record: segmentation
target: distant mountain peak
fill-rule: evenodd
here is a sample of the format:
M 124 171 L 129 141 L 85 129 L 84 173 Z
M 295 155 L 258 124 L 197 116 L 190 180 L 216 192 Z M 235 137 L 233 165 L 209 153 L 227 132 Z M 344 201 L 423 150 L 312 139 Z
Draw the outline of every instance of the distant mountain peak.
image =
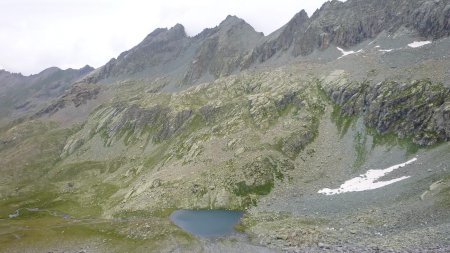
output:
M 231 25 L 242 23 L 246 23 L 246 21 L 234 15 L 229 15 L 219 24 L 219 28 L 220 26 Z
M 305 10 L 301 10 L 301 11 L 294 15 L 294 17 L 289 21 L 287 25 L 290 26 L 300 26 L 307 22 L 309 19 L 309 17 Z
M 146 38 L 141 42 L 143 43 L 150 42 L 156 39 L 157 40 L 168 40 L 179 39 L 187 37 L 184 26 L 180 24 L 176 24 L 176 25 L 170 28 L 171 29 L 165 28 L 158 28 L 146 36 Z
M 243 19 L 240 18 L 234 15 L 229 15 L 219 24 L 218 28 L 221 30 L 227 30 L 231 29 L 235 27 L 247 27 L 245 28 L 254 31 L 254 28 Z
M 176 25 L 169 29 L 169 32 L 176 33 L 182 35 L 184 37 L 186 37 L 185 27 L 181 24 L 177 23 Z
M 93 68 L 93 67 L 89 65 L 86 65 L 79 70 L 80 72 L 81 73 L 86 74 L 94 70 L 96 68 Z
M 301 19 L 305 18 L 309 18 L 308 14 L 307 13 L 303 8 L 301 11 L 294 15 L 295 16 L 291 19 L 296 19 L 303 18 Z

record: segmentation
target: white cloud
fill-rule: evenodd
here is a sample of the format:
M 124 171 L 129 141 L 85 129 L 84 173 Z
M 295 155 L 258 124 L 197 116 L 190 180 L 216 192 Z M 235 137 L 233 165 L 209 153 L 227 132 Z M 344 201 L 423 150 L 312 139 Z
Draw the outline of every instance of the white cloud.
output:
M 205 28 L 216 26 L 229 14 L 236 15 L 244 19 L 257 30 L 267 34 L 287 23 L 299 10 L 304 9 L 311 15 L 326 0 L 307 0 L 303 1 L 291 0 L 266 1 L 262 0 L 250 0 L 246 1 L 236 0 L 221 1 L 201 0 L 186 1 L 178 0 L 151 1 L 137 0 L 1 0 L 0 8 L 0 65 L 11 71 L 27 74 L 36 73 L 51 66 L 79 68 L 87 64 L 97 67 L 101 66 L 111 58 L 139 43 L 150 32 L 159 27 L 170 27 L 178 23 L 184 24 L 189 35 L 195 35 Z

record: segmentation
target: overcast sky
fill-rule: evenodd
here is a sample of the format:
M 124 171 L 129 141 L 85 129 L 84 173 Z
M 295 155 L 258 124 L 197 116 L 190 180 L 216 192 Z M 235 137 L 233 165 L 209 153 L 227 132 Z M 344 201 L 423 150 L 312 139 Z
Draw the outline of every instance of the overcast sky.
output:
M 171 27 L 177 23 L 182 23 L 185 27 L 188 35 L 193 36 L 205 28 L 217 26 L 228 14 L 236 15 L 245 20 L 257 30 L 267 35 L 286 23 L 300 10 L 305 9 L 310 15 L 327 0 L 166 0 L 157 0 L 153 1 L 139 0 L 0 0 L 0 69 L 5 69 L 12 72 L 20 72 L 27 75 L 37 73 L 48 67 L 55 66 L 62 68 L 79 68 L 87 64 L 96 67 L 103 65 L 112 57 L 116 57 L 122 52 L 136 45 L 150 32 L 159 27 Z

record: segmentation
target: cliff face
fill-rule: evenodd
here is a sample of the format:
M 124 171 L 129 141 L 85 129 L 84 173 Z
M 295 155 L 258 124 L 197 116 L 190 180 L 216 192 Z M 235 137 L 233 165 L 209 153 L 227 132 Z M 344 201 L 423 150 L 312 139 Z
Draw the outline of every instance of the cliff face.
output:
M 290 54 L 294 57 L 311 54 L 315 49 L 326 49 L 332 44 L 344 48 L 353 46 L 369 38 L 373 38 L 383 31 L 394 32 L 402 26 L 417 31 L 421 36 L 432 39 L 436 39 L 448 36 L 450 32 L 450 4 L 445 1 L 427 1 L 421 0 L 403 1 L 376 0 L 372 1 L 352 0 L 345 2 L 334 0 L 326 3 L 309 18 L 304 11 L 300 12 L 287 24 L 278 31 L 279 35 L 258 46 L 253 52 L 253 59 L 257 59 L 261 62 L 266 60 L 276 54 L 291 49 Z
M 423 145 L 429 145 L 450 140 L 450 89 L 445 87 L 441 84 L 437 84 L 422 80 L 409 83 L 402 83 L 387 81 L 372 85 L 365 83 L 347 83 L 344 85 L 333 85 L 329 88 L 328 93 L 332 101 L 340 106 L 340 116 L 363 116 L 366 125 L 371 128 L 375 129 L 379 134 L 393 133 L 401 138 L 411 138 L 416 144 Z

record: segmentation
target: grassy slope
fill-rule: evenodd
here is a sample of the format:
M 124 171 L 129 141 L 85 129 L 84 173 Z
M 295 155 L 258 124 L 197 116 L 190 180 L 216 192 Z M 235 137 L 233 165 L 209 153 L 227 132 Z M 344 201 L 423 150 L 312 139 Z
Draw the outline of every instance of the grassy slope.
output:
M 167 228 L 161 235 L 155 230 L 147 231 L 148 236 L 156 239 L 173 234 L 178 240 L 187 236 L 165 221 L 168 213 L 164 211 L 176 208 L 227 208 L 242 209 L 256 204 L 258 200 L 279 184 L 290 184 L 290 172 L 295 168 L 294 161 L 310 142 L 314 141 L 325 106 L 331 104 L 316 79 L 305 79 L 285 70 L 278 69 L 266 72 L 246 72 L 236 76 L 231 76 L 175 94 L 143 93 L 144 88 L 151 84 L 136 83 L 118 87 L 118 96 L 98 108 L 82 126 L 76 126 L 71 129 L 61 129 L 58 125 L 44 121 L 25 122 L 2 130 L 1 140 L 8 140 L 0 146 L 0 156 L 8 158 L 2 164 L 2 173 L 8 175 L 1 187 L 0 214 L 2 218 L 20 208 L 39 208 L 69 214 L 78 219 L 94 218 L 98 220 L 114 217 L 139 219 L 141 224 L 108 222 L 93 226 L 88 221 L 86 225 L 76 225 L 57 217 L 40 216 L 35 214 L 15 220 L 3 221 L 1 239 L 4 245 L 13 245 L 17 233 L 22 237 L 40 241 L 45 239 L 39 236 L 47 230 L 54 234 L 62 231 L 50 227 L 39 227 L 44 223 L 62 223 L 67 238 L 82 239 L 87 234 L 97 235 L 101 240 L 108 239 L 111 233 L 127 246 L 146 244 L 140 240 L 145 229 L 144 221 L 152 225 Z M 354 170 L 359 170 L 367 158 L 369 135 L 373 145 L 404 145 L 409 149 L 409 141 L 398 142 L 396 137 L 374 134 L 369 129 L 356 135 L 353 144 L 355 159 L 353 163 Z M 356 117 L 339 115 L 339 107 L 335 107 L 333 119 L 342 137 L 356 124 Z M 32 236 L 23 230 L 11 231 L 11 227 L 19 227 L 25 225 L 36 228 L 40 232 Z M 295 222 L 312 226 L 316 222 L 294 217 Z M 150 125 L 147 112 L 154 112 L 156 107 L 158 115 Z M 139 109 L 135 113 L 125 110 L 134 106 Z M 163 219 L 151 218 L 159 213 Z M 135 234 L 137 242 L 128 237 Z M 187 111 L 192 112 L 187 116 L 182 115 Z M 411 152 L 417 151 L 411 145 Z

